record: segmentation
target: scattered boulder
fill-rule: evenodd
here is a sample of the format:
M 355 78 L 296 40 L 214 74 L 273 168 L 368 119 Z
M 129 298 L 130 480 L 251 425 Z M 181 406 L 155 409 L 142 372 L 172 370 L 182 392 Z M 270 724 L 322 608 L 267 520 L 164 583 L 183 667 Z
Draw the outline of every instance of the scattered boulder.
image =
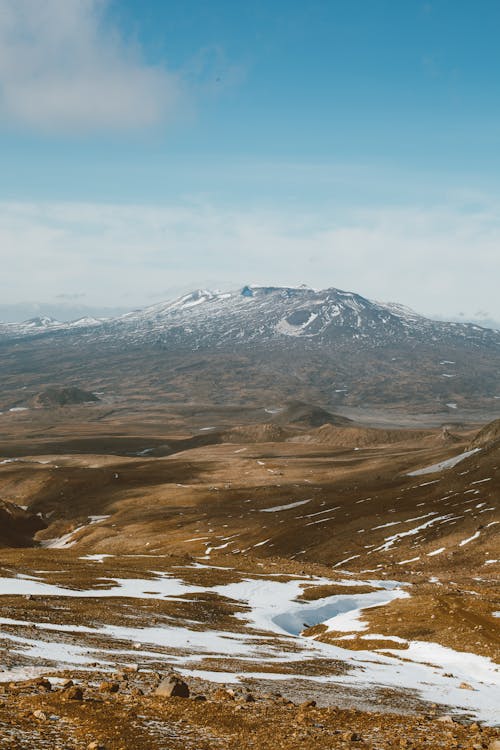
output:
M 119 690 L 119 683 L 112 681 L 103 681 L 99 686 L 99 692 L 104 693 L 117 693 Z
M 317 705 L 315 700 L 307 700 L 300 704 L 299 703 L 299 708 L 302 709 L 314 708 Z
M 62 692 L 66 700 L 83 701 L 83 691 L 81 687 L 73 685 L 67 689 Z
M 137 664 L 132 664 L 124 667 L 122 671 L 124 673 L 137 673 L 139 670 L 139 665 Z
M 32 684 L 38 688 L 42 692 L 51 692 L 52 688 L 52 684 L 47 678 L 43 677 L 39 677 L 34 680 Z
M 188 698 L 190 695 L 189 687 L 182 679 L 175 675 L 171 675 L 161 681 L 155 692 L 155 695 L 163 697 L 175 697 Z
M 355 732 L 349 731 L 347 731 L 342 734 L 342 739 L 346 741 L 353 742 L 361 742 L 363 737 L 359 734 Z

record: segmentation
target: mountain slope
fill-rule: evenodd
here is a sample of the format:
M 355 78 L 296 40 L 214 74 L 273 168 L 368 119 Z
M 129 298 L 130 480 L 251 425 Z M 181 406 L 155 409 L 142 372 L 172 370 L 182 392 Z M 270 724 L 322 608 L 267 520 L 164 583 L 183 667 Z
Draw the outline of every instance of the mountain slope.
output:
M 80 330 L 82 334 L 100 338 L 114 337 L 205 347 L 223 347 L 228 343 L 283 341 L 287 337 L 314 340 L 325 343 L 348 339 L 363 340 L 373 345 L 383 345 L 390 341 L 426 340 L 443 341 L 461 341 L 470 346 L 485 344 L 500 346 L 500 332 L 470 324 L 450 323 L 430 320 L 400 305 L 374 302 L 356 294 L 332 288 L 319 291 L 306 288 L 244 286 L 239 292 L 221 293 L 199 290 L 173 301 L 159 304 L 109 320 L 86 318 L 68 323 L 61 323 L 49 318 L 38 318 L 19 324 L 5 324 L 0 327 L 0 337 L 7 338 Z
M 452 414 L 466 406 L 500 410 L 498 373 L 500 362 L 500 332 L 471 325 L 432 321 L 399 305 L 376 303 L 356 294 L 335 289 L 317 291 L 306 288 L 257 287 L 247 286 L 238 292 L 221 294 L 201 289 L 171 302 L 160 304 L 110 320 L 85 319 L 67 324 L 45 319 L 0 326 L 0 346 L 3 352 L 0 374 L 7 388 L 15 373 L 22 372 L 26 386 L 81 384 L 85 389 L 113 392 L 132 398 L 152 397 L 156 399 L 275 406 L 292 399 L 320 404 L 327 408 L 339 406 L 400 405 Z M 20 405 L 16 403 L 4 404 L 4 409 Z

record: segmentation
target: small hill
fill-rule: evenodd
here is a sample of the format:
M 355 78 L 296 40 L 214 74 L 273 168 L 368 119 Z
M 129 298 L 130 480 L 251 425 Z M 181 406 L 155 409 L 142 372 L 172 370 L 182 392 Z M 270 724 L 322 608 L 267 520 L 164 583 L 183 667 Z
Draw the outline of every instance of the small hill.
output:
M 93 393 L 74 386 L 67 387 L 50 387 L 38 394 L 34 400 L 34 405 L 40 407 L 60 407 L 72 405 L 78 405 L 87 403 L 98 402 L 100 399 Z
M 479 448 L 490 446 L 496 443 L 500 443 L 500 418 L 487 424 L 477 433 L 470 445 L 470 449 Z
M 353 423 L 351 419 L 335 414 L 329 412 L 320 407 L 300 401 L 295 400 L 289 402 L 285 408 L 275 415 L 273 422 L 278 425 L 295 425 L 308 428 L 315 427 L 320 427 L 325 424 L 341 426 L 346 426 Z
M 432 445 L 442 443 L 442 437 L 431 430 L 405 430 L 370 428 L 354 425 L 345 427 L 328 424 L 323 424 L 322 426 L 308 433 L 307 437 L 309 441 L 330 447 L 343 448 L 385 446 L 396 444 L 410 444 Z M 299 441 L 304 438 L 291 438 L 292 442 Z
M 223 442 L 238 443 L 279 442 L 284 441 L 293 433 L 275 424 L 266 423 L 262 424 L 239 426 L 235 427 L 222 433 L 221 438 Z

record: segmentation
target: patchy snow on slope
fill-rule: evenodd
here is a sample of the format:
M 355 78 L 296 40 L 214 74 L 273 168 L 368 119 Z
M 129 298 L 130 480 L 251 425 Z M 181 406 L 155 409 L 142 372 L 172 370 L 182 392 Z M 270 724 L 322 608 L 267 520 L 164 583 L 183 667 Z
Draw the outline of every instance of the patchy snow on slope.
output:
M 464 546 L 478 538 L 479 538 L 480 534 L 480 531 L 476 531 L 473 535 L 463 540 L 459 543 L 459 546 Z
M 403 652 L 384 650 L 351 651 L 347 639 L 339 646 L 321 642 L 302 634 L 303 628 L 322 622 L 334 632 L 361 631 L 365 626 L 359 621 L 363 610 L 410 594 L 396 581 L 347 581 L 346 585 L 369 585 L 378 589 L 370 593 L 337 595 L 313 601 L 298 599 L 304 586 L 329 584 L 330 580 L 322 578 L 293 578 L 282 582 L 268 577 L 243 579 L 236 583 L 209 587 L 189 585 L 165 573 L 152 571 L 153 579 L 117 579 L 110 582 L 110 587 L 78 591 L 44 583 L 38 579 L 17 577 L 0 579 L 1 594 L 28 594 L 71 597 L 95 597 L 124 596 L 159 599 L 192 593 L 211 592 L 239 603 L 248 609 L 235 614 L 251 631 L 228 632 L 209 629 L 192 631 L 186 624 L 143 627 L 103 624 L 95 627 L 31 622 L 6 618 L 0 620 L 9 630 L 2 630 L 2 638 L 10 643 L 11 650 L 40 665 L 40 661 L 50 662 L 42 671 L 53 672 L 55 667 L 89 669 L 96 663 L 110 672 L 126 659 L 168 661 L 185 674 L 196 673 L 214 681 L 237 681 L 239 677 L 281 680 L 294 678 L 315 682 L 318 678 L 302 674 L 299 666 L 295 675 L 253 671 L 252 665 L 264 661 L 277 664 L 317 659 L 344 661 L 353 670 L 341 676 L 323 675 L 319 681 L 368 688 L 382 686 L 416 690 L 427 700 L 457 707 L 460 712 L 467 711 L 485 721 L 495 721 L 499 683 L 498 671 L 489 659 L 460 653 L 430 643 L 410 642 Z M 203 669 L 203 660 L 233 657 L 249 662 L 249 670 L 221 673 L 211 669 Z M 14 678 L 10 671 L 0 672 L 0 681 L 9 681 Z M 23 636 L 12 633 L 13 626 L 27 629 Z M 473 689 L 465 691 L 460 689 L 461 682 L 467 682 Z M 33 666 L 22 667 L 26 674 Z M 36 625 L 36 636 L 32 634 L 32 625 Z
M 78 534 L 84 529 L 101 522 L 110 517 L 109 515 L 92 515 L 88 517 L 88 524 L 83 524 L 60 537 L 50 539 L 41 541 L 41 546 L 46 548 L 55 549 L 60 549 L 72 547 L 76 543 Z
M 78 559 L 83 560 L 87 560 L 92 562 L 103 563 L 106 558 L 114 557 L 112 556 L 114 555 L 103 553 L 100 554 L 90 554 L 83 556 L 82 556 Z
M 422 524 L 407 531 L 397 533 L 384 539 L 384 543 L 370 551 L 369 554 L 373 552 L 386 551 L 393 547 L 395 543 L 406 537 L 415 535 L 420 531 L 422 531 L 432 526 L 439 521 L 448 520 L 452 517 L 451 514 L 439 516 L 434 517 Z
M 264 509 L 260 509 L 260 512 L 267 512 L 265 513 L 274 512 L 278 512 L 287 510 L 292 509 L 311 502 L 311 498 L 306 500 L 298 501 L 294 502 L 284 505 L 274 506 L 270 508 Z
M 475 448 L 459 455 L 429 466 L 407 473 L 407 476 L 417 476 L 434 473 L 452 468 L 462 461 L 480 451 L 482 448 Z
M 318 318 L 318 313 L 310 313 L 308 319 L 303 323 L 296 325 L 285 319 L 280 320 L 275 326 L 275 330 L 279 333 L 289 336 L 295 337 L 304 335 L 304 331 Z

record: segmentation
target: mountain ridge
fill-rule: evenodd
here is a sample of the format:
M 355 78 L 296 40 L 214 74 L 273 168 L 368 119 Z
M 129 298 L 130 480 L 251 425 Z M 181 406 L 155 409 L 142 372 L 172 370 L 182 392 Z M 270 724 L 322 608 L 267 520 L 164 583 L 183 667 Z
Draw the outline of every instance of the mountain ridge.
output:
M 88 391 L 114 394 L 111 398 L 160 401 L 248 405 L 274 408 L 292 399 L 318 404 L 325 408 L 394 406 L 458 416 L 466 409 L 486 409 L 492 416 L 500 410 L 500 332 L 469 324 L 436 322 L 395 303 L 378 303 L 351 292 L 331 288 L 319 291 L 303 287 L 246 286 L 236 292 L 214 292 L 204 289 L 111 319 L 99 320 L 86 318 L 65 324 L 45 318 L 0 326 L 0 344 L 4 355 L 0 364 L 4 395 L 0 410 L 28 406 L 26 399 L 49 385 L 64 387 L 78 385 Z M 27 393 L 18 392 L 20 372 Z
M 241 332 L 226 330 L 223 336 L 249 340 L 270 340 L 278 336 L 327 339 L 342 330 L 354 337 L 374 339 L 378 336 L 407 339 L 417 335 L 460 336 L 474 340 L 481 338 L 500 344 L 500 332 L 471 323 L 461 323 L 454 321 L 439 321 L 426 317 L 399 303 L 374 301 L 355 293 L 331 287 L 319 291 L 305 286 L 293 287 L 247 285 L 235 292 L 221 292 L 199 289 L 177 298 L 109 318 L 82 317 L 65 323 L 43 315 L 20 323 L 0 323 L 0 340 L 68 332 L 79 330 L 85 332 L 101 330 L 104 337 L 111 333 L 131 338 L 144 327 L 143 335 L 147 338 L 167 336 L 179 343 L 179 337 L 191 334 L 190 325 L 198 326 L 206 336 L 205 323 L 213 318 L 216 322 L 239 326 Z

